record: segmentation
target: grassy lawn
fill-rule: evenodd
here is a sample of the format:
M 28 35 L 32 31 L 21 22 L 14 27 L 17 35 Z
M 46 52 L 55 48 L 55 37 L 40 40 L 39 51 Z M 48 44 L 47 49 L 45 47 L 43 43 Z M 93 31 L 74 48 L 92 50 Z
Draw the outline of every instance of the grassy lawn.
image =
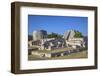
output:
M 29 55 L 28 58 L 28 60 L 48 60 L 61 59 L 73 59 L 86 58 L 88 57 L 87 51 L 80 51 L 82 52 L 73 53 L 68 55 L 56 57 L 48 58 L 42 58 L 38 56 L 33 55 Z

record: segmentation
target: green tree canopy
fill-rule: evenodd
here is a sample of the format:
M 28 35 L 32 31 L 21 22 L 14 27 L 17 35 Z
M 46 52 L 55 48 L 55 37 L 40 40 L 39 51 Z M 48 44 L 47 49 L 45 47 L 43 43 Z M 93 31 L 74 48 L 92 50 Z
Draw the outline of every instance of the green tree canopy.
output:
M 81 32 L 77 31 L 75 31 L 75 33 L 74 37 L 78 38 L 82 38 L 83 36 Z
M 28 35 L 28 41 L 32 40 L 32 35 Z
M 50 38 L 62 38 L 62 35 L 55 33 L 52 32 L 50 35 L 49 33 L 47 37 Z

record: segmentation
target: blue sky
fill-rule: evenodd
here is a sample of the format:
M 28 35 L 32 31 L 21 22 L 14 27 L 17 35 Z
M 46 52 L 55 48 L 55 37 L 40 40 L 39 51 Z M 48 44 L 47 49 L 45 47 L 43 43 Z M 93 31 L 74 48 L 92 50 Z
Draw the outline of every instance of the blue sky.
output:
M 47 15 L 49 16 L 45 15 L 28 15 L 28 33 L 31 34 L 33 34 L 31 33 L 35 30 L 41 30 L 41 29 L 45 30 L 49 33 L 54 32 L 54 33 L 58 33 L 63 35 L 65 31 L 73 29 L 76 30 L 80 31 L 84 36 L 87 36 L 88 34 L 88 17 L 82 17 L 68 16 L 53 16 Z

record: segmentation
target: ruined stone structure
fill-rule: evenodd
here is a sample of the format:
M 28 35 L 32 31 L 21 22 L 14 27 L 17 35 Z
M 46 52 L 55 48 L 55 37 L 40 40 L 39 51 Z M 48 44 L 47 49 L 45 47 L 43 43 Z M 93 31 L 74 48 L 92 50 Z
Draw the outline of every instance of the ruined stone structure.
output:
M 75 36 L 75 30 L 69 30 L 64 33 L 63 38 L 47 38 L 47 32 L 44 30 L 39 30 L 37 31 L 33 31 L 33 40 L 29 41 L 28 44 L 30 48 L 31 46 L 30 52 L 31 50 L 31 54 L 40 56 L 41 57 L 53 57 L 62 56 L 72 53 L 80 51 L 81 49 L 78 48 L 82 48 L 82 49 L 86 47 L 86 40 L 85 42 L 84 38 L 77 38 L 73 37 Z M 71 48 L 71 50 L 64 50 L 60 52 L 56 51 L 54 52 L 51 52 L 57 49 L 63 49 L 64 48 Z M 52 51 L 48 53 L 46 52 L 39 52 L 41 51 L 45 51 L 43 50 L 48 51 Z M 34 48 L 32 52 L 32 50 L 33 46 Z

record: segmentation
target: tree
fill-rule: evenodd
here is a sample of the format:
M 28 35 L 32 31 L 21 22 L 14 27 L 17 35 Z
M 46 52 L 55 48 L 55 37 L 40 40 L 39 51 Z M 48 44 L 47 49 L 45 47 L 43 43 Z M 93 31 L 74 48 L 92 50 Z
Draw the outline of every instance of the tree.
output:
M 32 35 L 28 35 L 28 41 L 32 40 Z
M 75 31 L 75 33 L 74 37 L 78 38 L 82 38 L 83 36 L 81 32 L 77 31 Z
M 50 38 L 62 38 L 62 35 L 55 33 L 52 32 L 50 35 L 49 33 L 47 37 Z

